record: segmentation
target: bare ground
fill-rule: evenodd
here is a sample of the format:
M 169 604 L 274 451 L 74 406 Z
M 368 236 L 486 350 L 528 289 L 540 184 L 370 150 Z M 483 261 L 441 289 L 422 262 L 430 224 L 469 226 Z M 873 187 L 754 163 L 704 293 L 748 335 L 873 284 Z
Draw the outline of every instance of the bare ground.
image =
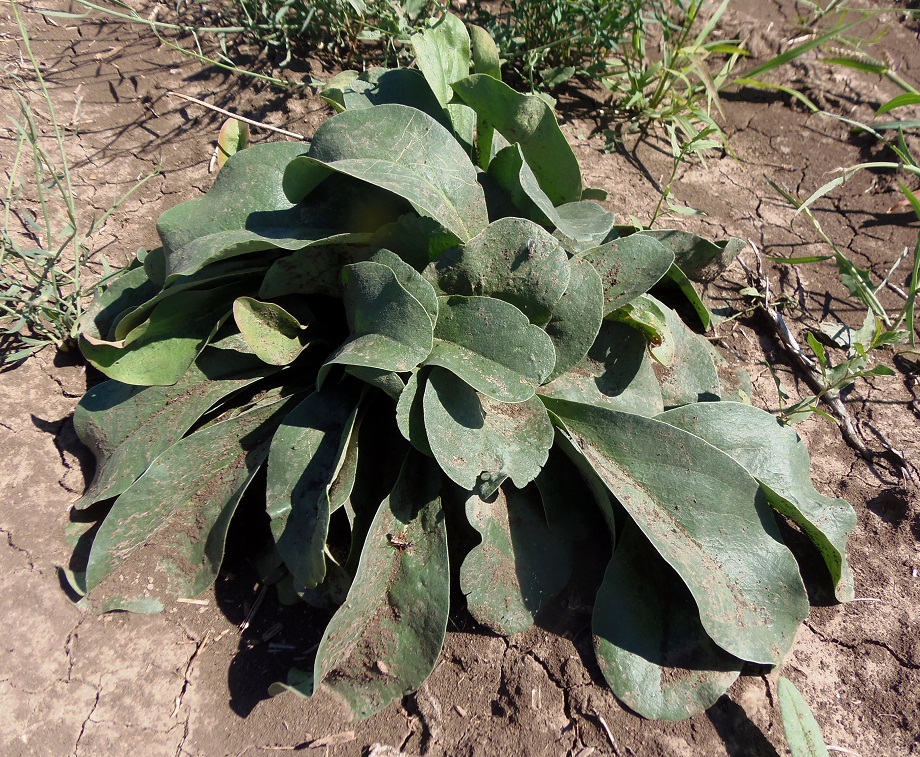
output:
M 92 463 L 75 438 L 70 413 L 92 378 L 74 359 L 47 352 L 0 376 L 0 437 L 4 451 L 0 516 L 0 603 L 4 619 L 0 661 L 0 753 L 7 755 L 260 755 L 301 748 L 339 755 L 365 754 L 377 743 L 414 755 L 786 755 L 773 697 L 777 673 L 745 676 L 706 713 L 678 724 L 646 722 L 616 703 L 591 659 L 589 617 L 583 607 L 558 605 L 539 628 L 505 640 L 481 632 L 461 613 L 454 613 L 441 663 L 421 691 L 365 722 L 349 723 L 337 703 L 322 693 L 312 700 L 265 696 L 269 683 L 283 678 L 293 658 L 285 643 L 318 637 L 321 619 L 308 608 L 281 608 L 269 593 L 251 627 L 241 634 L 237 627 L 259 592 L 247 564 L 229 565 L 203 605 L 177 604 L 162 615 L 89 615 L 70 604 L 57 571 L 71 560 L 67 511 L 90 477 Z M 168 90 L 192 95 L 307 135 L 329 114 L 320 100 L 305 92 L 284 95 L 233 79 L 158 44 L 136 27 L 91 18 L 52 22 L 30 13 L 27 20 L 61 120 L 70 126 L 69 144 L 80 205 L 100 212 L 158 164 L 163 172 L 125 203 L 95 241 L 112 263 L 124 263 L 140 246 L 155 245 L 154 219 L 161 211 L 210 187 L 208 162 L 220 118 L 167 95 Z M 868 756 L 920 754 L 920 548 L 920 505 L 916 492 L 884 461 L 869 465 L 844 443 L 834 425 L 816 416 L 797 428 L 811 450 L 818 489 L 850 500 L 860 519 L 849 548 L 859 601 L 833 605 L 812 581 L 814 608 L 781 672 L 795 681 L 813 707 L 828 743 Z M 781 98 L 747 93 L 725 97 L 725 120 L 737 160 L 725 156 L 683 169 L 675 189 L 678 199 L 709 214 L 706 219 L 673 223 L 714 236 L 733 234 L 750 239 L 767 255 L 823 253 L 803 221 L 790 230 L 791 213 L 763 180 L 764 174 L 805 195 L 828 180 L 828 170 L 865 160 L 873 148 L 830 119 L 808 115 Z M 825 229 L 856 262 L 880 279 L 919 230 L 903 208 L 888 212 L 900 197 L 888 176 L 863 173 L 818 205 Z M 591 185 L 610 189 L 609 208 L 647 220 L 671 161 L 658 142 L 630 140 L 619 153 L 602 153 L 596 114 L 571 112 L 566 127 Z M 861 382 L 845 399 L 871 449 L 882 449 L 881 437 L 912 461 L 920 460 L 915 365 L 900 361 L 896 376 Z M 763 319 L 755 314 L 717 329 L 718 342 L 733 364 L 747 368 L 754 380 L 753 404 L 776 411 L 780 404 L 769 363 L 792 395 L 807 393 Z M 857 326 L 863 318 L 829 262 L 797 270 L 770 268 L 772 283 L 802 304 L 792 324 L 797 331 L 831 317 Z M 821 98 L 820 104 L 851 117 L 865 118 L 897 91 L 885 82 L 809 62 L 786 70 L 783 80 Z M 789 3 L 737 2 L 724 31 L 747 39 L 756 54 L 769 57 L 791 36 Z M 885 46 L 907 80 L 920 81 L 918 32 L 890 17 Z M 18 52 L 18 33 L 6 5 L 0 19 L 0 63 L 28 78 Z M 707 293 L 715 306 L 747 283 L 735 265 Z M 11 133 L 0 134 L 0 169 L 9 170 Z M 4 113 L 16 112 L 6 83 L 0 93 Z M 279 621 L 283 630 L 266 643 L 261 636 Z

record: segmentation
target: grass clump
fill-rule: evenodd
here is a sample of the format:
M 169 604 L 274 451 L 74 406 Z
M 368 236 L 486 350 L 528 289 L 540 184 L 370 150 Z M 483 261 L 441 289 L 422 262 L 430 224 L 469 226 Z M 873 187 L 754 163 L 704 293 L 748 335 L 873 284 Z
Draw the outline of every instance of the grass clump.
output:
M 22 38 L 22 45 L 31 66 L 52 131 L 50 137 L 43 134 L 27 98 L 25 80 L 7 70 L 19 108 L 19 119 L 10 119 L 15 132 L 15 147 L 3 201 L 3 216 L 0 231 L 0 366 L 14 365 L 47 346 L 67 351 L 75 348 L 82 314 L 100 282 L 99 275 L 88 270 L 94 257 L 91 242 L 92 235 L 103 227 L 112 212 L 153 174 L 141 181 L 98 218 L 86 220 L 75 197 L 64 132 L 38 63 L 33 55 L 28 34 L 20 15 L 18 5 L 13 2 L 12 7 Z M 109 273 L 107 263 L 103 260 L 102 283 Z

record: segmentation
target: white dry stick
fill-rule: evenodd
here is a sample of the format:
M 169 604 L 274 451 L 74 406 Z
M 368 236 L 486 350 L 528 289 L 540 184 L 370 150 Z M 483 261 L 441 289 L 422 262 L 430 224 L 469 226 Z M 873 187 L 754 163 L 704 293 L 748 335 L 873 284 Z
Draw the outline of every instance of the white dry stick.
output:
M 259 609 L 264 599 L 267 589 L 267 585 L 264 583 L 252 607 L 243 622 L 239 627 L 239 633 L 242 633 L 247 630 Z
M 208 103 L 194 97 L 175 92 L 169 91 L 167 94 L 199 105 L 205 108 L 245 123 L 257 128 L 268 130 L 302 141 L 311 141 L 308 137 L 285 129 L 251 119 L 242 116 L 217 106 Z
M 592 707 L 592 711 L 596 719 L 602 727 L 615 754 L 619 754 L 616 745 L 612 732 L 606 721 L 603 717 L 597 710 L 598 709 Z

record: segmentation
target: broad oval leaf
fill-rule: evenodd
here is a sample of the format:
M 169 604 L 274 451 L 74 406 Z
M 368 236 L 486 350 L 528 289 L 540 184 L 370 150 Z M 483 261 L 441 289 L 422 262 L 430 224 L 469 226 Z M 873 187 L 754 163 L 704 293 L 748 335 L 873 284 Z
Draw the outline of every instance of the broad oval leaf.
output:
M 652 417 L 662 412 L 664 408 L 660 387 L 647 354 L 647 343 L 642 334 L 622 323 L 605 321 L 587 355 L 573 368 L 541 388 L 539 395 Z
M 399 374 L 389 370 L 359 366 L 346 366 L 346 372 L 367 384 L 382 391 L 394 400 L 398 400 L 406 386 Z
M 511 304 L 493 298 L 452 296 L 439 298 L 439 317 L 435 329 L 434 346 L 425 364 L 445 367 L 483 394 L 502 402 L 522 402 L 530 398 L 550 374 L 555 363 L 555 352 L 551 339 L 542 329 L 530 323 L 526 316 Z
M 779 707 L 783 728 L 792 757 L 829 757 L 829 751 L 823 739 L 820 728 L 807 702 L 792 682 L 780 675 L 777 686 Z
M 531 627 L 539 611 L 565 588 L 571 574 L 574 558 L 571 544 L 561 539 L 548 529 L 539 498 L 532 487 L 522 490 L 503 485 L 494 497 L 484 500 L 475 493 L 468 497 L 465 507 L 467 520 L 480 534 L 482 542 L 468 553 L 460 569 L 460 588 L 466 596 L 468 609 L 477 622 L 500 634 L 511 635 Z
M 270 437 L 292 404 L 290 399 L 268 403 L 196 432 L 174 444 L 158 457 L 141 477 L 117 499 L 93 541 L 86 573 L 86 587 L 96 602 L 101 594 L 108 595 L 105 610 L 120 609 L 126 600 L 195 596 L 213 583 L 222 561 L 227 531 L 238 502 L 268 454 Z
M 548 379 L 550 381 L 566 373 L 585 358 L 594 343 L 600 329 L 603 317 L 603 287 L 599 276 L 591 264 L 579 258 L 573 258 L 568 261 L 570 270 L 568 286 L 562 297 L 553 309 L 552 316 L 545 329 L 555 348 L 556 360 L 554 368 Z
M 143 266 L 124 270 L 107 283 L 104 289 L 98 288 L 93 301 L 81 317 L 79 327 L 81 334 L 95 340 L 115 340 L 115 329 L 123 316 L 155 297 L 161 288 L 149 279 Z
M 364 110 L 346 111 L 325 122 L 317 131 L 307 157 L 294 159 L 287 171 L 301 171 L 310 165 L 319 165 L 380 187 L 408 200 L 421 214 L 429 215 L 465 242 L 488 225 L 488 217 L 484 195 L 476 177 L 476 170 L 463 149 L 446 129 L 421 111 L 401 105 L 391 104 Z
M 475 74 L 453 83 L 452 88 L 461 99 L 511 143 L 518 143 L 541 188 L 555 206 L 581 200 L 582 180 L 580 167 L 572 149 L 558 125 L 554 112 L 540 96 L 520 94 L 499 80 L 487 74 Z
M 182 295 L 190 290 L 203 290 L 210 289 L 222 284 L 242 283 L 243 280 L 255 282 L 258 276 L 263 275 L 271 261 L 267 260 L 262 261 L 231 259 L 206 266 L 194 274 L 177 278 L 147 301 L 132 309 L 124 312 L 118 317 L 113 334 L 112 340 L 123 340 L 136 328 L 143 324 L 157 306 L 167 299 Z
M 233 313 L 236 324 L 247 344 L 258 357 L 270 365 L 281 366 L 289 364 L 295 360 L 305 348 L 310 337 L 307 326 L 302 324 L 291 314 L 277 304 L 264 302 L 248 297 L 236 298 L 233 304 Z
M 207 195 L 180 204 L 164 212 L 157 221 L 157 228 L 162 240 L 165 253 L 165 278 L 169 281 L 181 275 L 188 275 L 217 260 L 271 247 L 295 246 L 329 236 L 340 230 L 311 228 L 282 191 L 282 179 L 287 163 L 307 151 L 303 143 L 275 142 L 254 145 L 233 155 L 221 169 Z
M 542 403 L 535 397 L 520 403 L 504 403 L 480 394 L 450 371 L 436 367 L 431 372 L 424 390 L 424 421 L 429 445 L 435 458 L 448 477 L 464 489 L 478 489 L 488 497 L 508 476 L 520 489 L 535 478 L 545 462 L 554 437 L 553 427 Z
M 375 248 L 385 248 L 391 250 L 417 270 L 421 271 L 432 261 L 448 250 L 460 244 L 460 240 L 432 218 L 413 214 L 406 214 L 393 223 L 380 227 L 373 237 L 372 243 Z
M 710 639 L 702 625 L 694 599 L 675 572 L 661 557 L 633 523 L 626 523 L 596 597 L 592 621 L 595 653 L 602 672 L 615 695 L 625 704 L 643 717 L 675 721 L 684 719 L 708 709 L 737 680 L 744 662 L 723 650 Z
M 794 558 L 782 542 L 774 517 L 758 484 L 741 465 L 702 439 L 659 420 L 545 397 L 546 406 L 562 420 L 576 446 L 664 559 L 677 571 L 696 601 L 704 628 L 716 644 L 734 656 L 756 663 L 777 664 L 790 648 L 797 628 L 808 612 L 808 600 Z
M 96 469 L 92 482 L 74 507 L 81 510 L 99 501 L 119 495 L 137 479 L 154 459 L 182 437 L 206 411 L 221 399 L 273 371 L 252 355 L 233 349 L 233 337 L 208 347 L 177 383 L 167 387 L 155 386 L 139 387 L 111 380 L 89 389 L 74 411 L 73 423 L 78 437 L 94 453 Z
M 470 39 L 472 68 L 474 73 L 486 74 L 501 80 L 501 62 L 498 48 L 492 37 L 485 29 L 471 24 L 468 28 Z M 476 121 L 476 145 L 477 163 L 483 170 L 487 170 L 493 149 L 494 129 L 487 120 L 477 114 Z
M 651 237 L 640 234 L 635 234 L 610 241 L 582 255 L 594 265 L 602 280 L 604 288 L 604 316 L 628 303 L 636 297 L 647 292 L 666 275 L 673 261 L 673 253 Z
M 350 338 L 327 359 L 320 371 L 317 382 L 321 385 L 333 364 L 377 369 L 390 372 L 400 372 L 412 370 L 430 354 L 433 343 L 433 326 L 430 314 L 424 305 L 402 286 L 396 273 L 389 267 L 381 263 L 368 261 L 346 266 L 343 271 L 345 310 L 352 333 Z M 416 274 L 421 284 L 431 290 L 431 286 Z
M 338 387 L 331 387 L 311 394 L 296 406 L 281 422 L 271 444 L 266 489 L 266 506 L 278 552 L 294 577 L 307 586 L 316 586 L 325 578 L 326 568 L 324 553 L 330 518 L 330 491 L 341 468 L 357 416 L 357 400 L 350 392 Z
M 372 262 L 380 263 L 390 268 L 394 273 L 399 284 L 416 299 L 422 304 L 428 314 L 432 324 L 437 323 L 438 311 L 438 295 L 430 283 L 414 268 L 395 253 L 387 249 L 379 249 L 371 258 Z
M 319 294 L 335 297 L 342 297 L 341 275 L 343 266 L 367 260 L 372 252 L 369 248 L 361 245 L 370 242 L 371 234 L 349 236 L 350 243 L 311 246 L 274 261 L 265 274 L 259 292 L 259 296 L 268 299 L 280 297 L 289 294 Z
M 688 232 L 676 230 L 647 230 L 640 232 L 644 235 L 652 237 L 671 250 L 675 257 L 675 263 L 689 279 L 699 282 L 709 282 L 715 280 L 734 259 L 745 246 L 745 241 L 733 237 L 727 240 L 713 242 Z
M 614 214 L 605 210 L 595 202 L 581 201 L 567 203 L 556 207 L 540 186 L 536 176 L 524 158 L 520 145 L 514 144 L 500 150 L 489 164 L 488 173 L 508 194 L 514 206 L 521 215 L 542 225 L 555 227 L 564 246 L 571 252 L 594 248 L 605 241 L 614 226 Z
M 492 36 L 482 27 L 471 24 L 468 26 L 471 48 L 471 59 L 475 73 L 486 74 L 501 80 L 501 62 L 499 50 Z
M 335 103 L 340 110 L 355 110 L 372 108 L 386 104 L 400 104 L 414 108 L 427 114 L 447 128 L 451 126 L 441 104 L 420 70 L 407 68 L 389 69 L 371 67 L 359 74 L 349 82 L 338 87 L 326 87 L 320 93 L 322 97 Z
M 569 541 L 580 541 L 588 538 L 593 521 L 590 510 L 597 505 L 594 495 L 579 471 L 567 457 L 555 448 L 550 451 L 548 458 L 534 482 L 540 494 L 548 528 L 559 537 Z M 604 497 L 609 498 L 605 490 Z
M 445 520 L 439 492 L 441 481 L 432 462 L 412 452 L 405 461 L 393 491 L 381 505 L 368 530 L 357 571 L 345 602 L 330 620 L 317 651 L 312 680 L 344 700 L 356 718 L 366 718 L 396 699 L 417 690 L 433 670 L 441 652 L 450 606 L 450 580 Z M 310 684 L 303 693 L 312 693 Z
M 660 383 L 665 409 L 688 404 L 720 400 L 722 388 L 715 360 L 715 352 L 708 340 L 690 329 L 673 310 L 650 296 L 646 297 L 664 317 L 665 329 L 662 335 L 663 343 L 652 350 L 652 354 L 661 361 L 655 364 L 656 374 Z
M 179 296 L 162 301 L 151 313 L 148 319 L 119 342 L 109 342 L 95 339 L 85 333 L 80 336 L 80 348 L 87 360 L 106 375 L 121 382 L 145 386 L 174 384 L 180 379 L 229 315 L 230 302 L 249 288 L 244 284 L 234 284 L 212 290 L 184 292 Z
M 429 370 L 424 368 L 412 372 L 397 402 L 396 413 L 396 422 L 402 436 L 413 445 L 416 449 L 429 457 L 433 457 L 433 453 L 429 444 L 425 428 L 423 402 L 425 384 Z
M 719 402 L 689 405 L 671 410 L 659 416 L 660 420 L 683 429 L 703 439 L 735 459 L 763 486 L 768 500 L 775 509 L 798 525 L 817 547 L 826 563 L 835 587 L 837 599 L 844 603 L 854 597 L 853 579 L 845 557 L 845 549 L 848 536 L 856 524 L 856 513 L 845 500 L 823 496 L 814 487 L 810 474 L 810 458 L 807 450 L 793 429 L 783 425 L 769 413 L 749 405 L 732 402 Z
M 615 213 L 605 210 L 597 201 L 583 200 L 562 205 L 555 209 L 558 219 L 555 224 L 557 228 L 556 236 L 560 238 L 567 250 L 574 253 L 597 247 L 606 242 L 614 231 Z
M 570 274 L 567 255 L 556 239 L 539 226 L 523 218 L 504 218 L 496 221 L 464 245 L 446 253 L 433 263 L 426 272 L 443 293 L 467 296 L 490 296 L 513 304 L 537 325 L 545 325 L 568 286 Z
M 443 108 L 446 108 L 453 96 L 450 84 L 469 75 L 470 67 L 471 45 L 470 36 L 462 20 L 450 13 L 443 13 L 438 21 L 431 27 L 411 36 L 410 41 L 416 57 L 416 63 Z

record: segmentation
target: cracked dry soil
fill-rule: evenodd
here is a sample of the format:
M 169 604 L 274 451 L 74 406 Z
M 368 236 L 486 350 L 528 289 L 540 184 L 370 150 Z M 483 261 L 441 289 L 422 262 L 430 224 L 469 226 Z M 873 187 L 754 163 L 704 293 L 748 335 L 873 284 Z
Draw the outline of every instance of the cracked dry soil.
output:
M 0 377 L 0 443 L 3 449 L 0 557 L 0 755 L 260 755 L 303 749 L 317 754 L 548 755 L 770 755 L 787 754 L 773 699 L 777 673 L 745 676 L 706 713 L 678 724 L 646 722 L 620 706 L 603 684 L 591 656 L 589 608 L 571 598 L 550 609 L 540 626 L 506 640 L 481 633 L 460 611 L 454 612 L 441 661 L 423 690 L 366 721 L 352 724 L 332 699 L 265 698 L 268 684 L 283 677 L 295 654 L 318 640 L 322 622 L 307 608 L 280 608 L 269 593 L 247 631 L 237 629 L 259 592 L 247 564 L 227 565 L 216 587 L 195 604 L 178 603 L 160 615 L 87 616 L 70 603 L 60 585 L 58 566 L 67 566 L 78 533 L 68 526 L 68 509 L 92 475 L 92 461 L 76 440 L 70 418 L 74 405 L 97 376 L 88 374 L 75 359 L 46 351 Z M 95 18 L 53 21 L 28 12 L 26 19 L 68 139 L 79 207 L 99 213 L 158 164 L 163 171 L 124 204 L 94 241 L 113 264 L 126 262 L 139 246 L 155 244 L 154 220 L 162 210 L 205 191 L 214 178 L 206 170 L 220 118 L 167 95 L 170 90 L 197 96 L 257 119 L 309 135 L 328 113 L 319 99 L 305 92 L 289 96 L 237 81 L 158 44 L 136 27 Z M 812 453 L 815 482 L 824 493 L 848 498 L 859 516 L 849 549 L 859 600 L 846 605 L 831 604 L 821 581 L 809 580 L 815 605 L 783 667 L 814 709 L 828 743 L 864 755 L 920 755 L 920 506 L 916 493 L 883 464 L 870 465 L 844 444 L 834 426 L 816 416 L 798 428 Z M 674 219 L 674 224 L 712 236 L 739 235 L 773 256 L 824 252 L 803 222 L 790 229 L 792 215 L 764 181 L 764 174 L 805 195 L 828 180 L 828 171 L 875 155 L 872 143 L 852 138 L 843 124 L 799 110 L 781 98 L 747 92 L 724 98 L 726 129 L 738 158 L 714 158 L 682 170 L 675 188 L 677 199 L 709 214 L 702 220 Z M 891 176 L 860 174 L 816 207 L 823 226 L 855 262 L 880 279 L 919 229 L 902 207 L 891 210 L 899 196 Z M 587 184 L 610 189 L 609 208 L 647 220 L 670 164 L 662 142 L 628 140 L 618 153 L 603 154 L 597 113 L 582 112 L 564 99 L 565 128 L 585 169 Z M 919 457 L 915 366 L 901 362 L 894 377 L 860 382 L 845 399 L 870 447 L 879 450 L 882 437 L 916 463 Z M 768 362 L 792 395 L 807 393 L 765 322 L 754 314 L 716 329 L 717 341 L 733 365 L 746 368 L 753 378 L 753 404 L 776 411 L 780 402 Z M 863 318 L 828 262 L 796 270 L 767 268 L 774 287 L 800 303 L 791 324 L 797 333 L 828 318 L 859 326 Z M 881 80 L 832 69 L 813 60 L 786 68 L 784 83 L 803 88 L 824 107 L 863 120 L 897 91 Z M 738 0 L 723 24 L 724 35 L 742 37 L 761 60 L 794 35 L 792 2 Z M 920 81 L 919 30 L 886 16 L 885 48 L 904 79 Z M 7 5 L 0 13 L 0 63 L 30 81 L 21 60 L 16 28 Z M 705 293 L 715 307 L 746 283 L 735 265 Z M 0 170 L 10 171 L 12 130 L 0 133 Z M 8 79 L 0 90 L 3 112 L 16 112 Z M 49 126 L 33 96 L 43 131 Z M 327 75 L 314 60 L 312 74 Z M 899 306 L 886 289 L 886 305 Z

